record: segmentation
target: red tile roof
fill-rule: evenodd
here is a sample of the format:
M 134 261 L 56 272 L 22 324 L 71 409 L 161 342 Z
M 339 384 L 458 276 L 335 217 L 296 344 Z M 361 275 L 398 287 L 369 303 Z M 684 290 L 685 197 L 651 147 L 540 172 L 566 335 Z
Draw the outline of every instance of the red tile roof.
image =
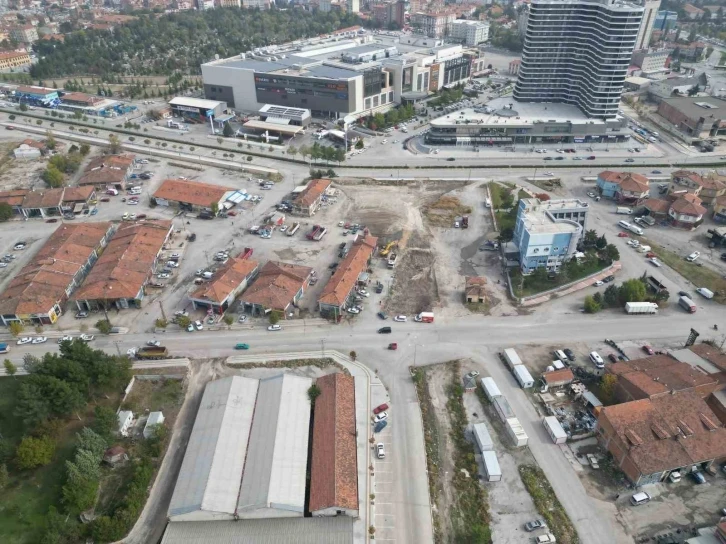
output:
M 25 197 L 30 191 L 26 189 L 16 190 L 4 191 L 0 192 L 0 202 L 4 202 L 14 207 L 21 206 Z
M 707 344 L 706 343 L 692 345 L 689 349 L 704 359 L 705 359 L 723 371 L 726 371 L 726 354 L 718 349 Z
M 606 181 L 612 183 L 618 184 L 622 190 L 627 191 L 643 193 L 649 191 L 649 180 L 647 177 L 640 174 L 628 172 L 603 171 L 597 176 Z
M 171 220 L 154 220 L 141 223 L 128 223 L 122 224 L 80 288 L 73 297 L 74 300 L 131 299 L 138 295 L 150 275 L 155 261 L 172 227 Z
M 666 200 L 654 198 L 646 199 L 643 204 L 646 209 L 653 213 L 658 213 L 663 214 L 667 213 L 670 208 L 671 203 Z
M 305 208 L 310 207 L 314 202 L 320 198 L 332 183 L 330 179 L 316 179 L 310 181 L 306 188 L 296 197 L 293 203 L 296 207 Z
M 220 304 L 226 300 L 228 296 L 240 286 L 257 268 L 259 264 L 257 261 L 237 258 L 231 258 L 221 267 L 216 271 L 213 278 L 210 282 L 199 287 L 190 297 L 194 299 L 207 300 Z
M 244 302 L 257 305 L 275 310 L 283 311 L 288 307 L 299 290 L 305 286 L 312 272 L 312 268 L 275 261 L 270 261 L 263 266 L 257 278 L 246 291 L 243 297 Z
M 30 191 L 26 196 L 23 202 L 23 208 L 44 208 L 61 207 L 64 188 L 60 187 L 38 191 Z
M 566 384 L 570 383 L 574 380 L 574 376 L 573 372 L 568 368 L 546 372 L 543 374 L 543 378 L 548 385 Z
M 716 383 L 718 380 L 701 372 L 690 365 L 679 361 L 667 355 L 655 355 L 655 356 L 617 363 L 609 366 L 608 371 L 618 376 L 621 381 L 629 383 L 640 391 L 643 397 L 648 397 L 672 391 L 678 391 Z M 627 389 L 636 396 L 632 386 Z
M 219 203 L 226 193 L 235 190 L 231 188 L 199 182 L 177 179 L 165 179 L 154 194 L 154 198 L 162 199 L 174 202 L 178 202 L 203 207 L 211 207 L 212 203 Z
M 99 223 L 63 224 L 54 232 L 29 263 L 20 270 L 0 296 L 0 314 L 22 315 L 48 313 L 56 303 L 63 301 L 66 296 L 65 291 L 73 282 L 75 276 L 89 260 L 94 250 L 100 246 L 112 226 L 108 221 Z
M 333 306 L 342 306 L 358 280 L 361 273 L 366 270 L 367 264 L 376 247 L 377 238 L 370 235 L 366 235 L 356 239 L 349 253 L 339 265 L 333 275 L 325 286 L 319 298 L 319 303 Z
M 600 412 L 598 420 L 602 424 L 609 423 L 622 443 L 627 448 L 630 459 L 642 475 L 646 475 L 681 467 L 726 456 L 726 430 L 712 411 L 699 395 L 689 391 L 605 407 Z
M 356 426 L 354 377 L 341 373 L 334 373 L 317 379 L 316 383 L 320 390 L 320 394 L 315 401 L 313 430 L 309 508 L 311 512 L 331 508 L 358 510 Z
M 120 183 L 124 181 L 127 173 L 134 160 L 134 155 L 113 155 L 98 157 L 90 161 L 77 185 L 94 185 Z
M 698 217 L 698 216 L 702 216 L 708 211 L 704 207 L 700 205 L 700 199 L 698 199 L 698 203 L 689 198 L 684 195 L 672 203 L 670 209 L 674 212 L 680 215 L 686 215 Z

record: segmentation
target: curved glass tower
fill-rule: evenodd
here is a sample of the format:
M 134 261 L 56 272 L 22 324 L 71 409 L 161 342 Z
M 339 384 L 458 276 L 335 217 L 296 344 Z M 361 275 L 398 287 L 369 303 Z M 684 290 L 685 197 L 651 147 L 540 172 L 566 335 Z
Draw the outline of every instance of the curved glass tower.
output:
M 644 10 L 641 6 L 620 1 L 606 0 L 532 0 L 530 7 L 525 34 L 521 65 L 513 95 L 515 100 L 522 102 L 564 103 L 577 106 L 589 117 L 601 119 L 614 118 L 617 112 L 623 85 L 634 49 Z

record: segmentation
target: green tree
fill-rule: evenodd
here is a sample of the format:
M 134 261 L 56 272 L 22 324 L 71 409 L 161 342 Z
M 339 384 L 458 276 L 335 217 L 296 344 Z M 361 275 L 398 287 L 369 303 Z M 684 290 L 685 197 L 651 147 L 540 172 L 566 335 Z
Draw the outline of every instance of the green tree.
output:
M 3 463 L 4 464 L 0 464 L 0 490 L 4 489 L 8 485 L 9 479 L 9 473 L 7 467 L 7 465 Z
M 41 177 L 51 188 L 55 188 L 63 186 L 64 177 L 63 173 L 54 166 L 50 165 L 46 169 L 41 175 Z
M 596 249 L 601 250 L 605 249 L 607 245 L 607 241 L 605 236 L 603 233 L 597 240 L 595 244 Z
M 229 122 L 225 122 L 223 128 L 223 135 L 228 138 L 234 136 L 234 131 Z
M 619 251 L 616 246 L 612 244 L 608 244 L 605 249 L 605 254 L 607 258 L 610 262 L 619 261 L 620 257 Z
M 219 211 L 219 206 L 218 202 L 212 202 L 210 205 L 211 212 L 214 216 L 218 215 Z
M 603 299 L 603 295 L 599 292 L 598 292 L 593 295 L 593 300 L 602 308 L 604 300 Z
M 316 400 L 320 395 L 321 391 L 318 385 L 314 383 L 307 390 L 308 397 L 310 401 L 312 406 L 314 407 Z
M 618 287 L 611 283 L 605 290 L 603 300 L 604 298 L 604 304 L 608 307 L 616 307 L 619 303 L 619 291 Z
M 349 354 L 349 357 L 352 359 L 350 360 L 356 361 L 357 357 L 357 353 L 355 351 L 351 351 Z
M 52 132 L 53 131 L 48 130 L 46 134 L 47 135 L 46 139 L 45 144 L 48 149 L 53 150 L 57 147 L 57 143 Z
M 176 322 L 181 328 L 186 329 L 191 324 L 191 320 L 189 317 L 185 316 L 179 316 L 176 318 Z
M 641 302 L 645 300 L 647 293 L 645 284 L 637 278 L 626 280 L 619 288 L 619 301 L 622 306 L 627 302 Z
M 84 143 L 80 145 L 80 152 L 81 156 L 85 156 L 84 157 L 88 155 L 90 151 L 90 147 L 89 145 Z
M 8 220 L 13 217 L 14 212 L 12 206 L 5 202 L 0 202 L 0 222 L 4 222 Z
M 85 427 L 78 433 L 76 433 L 76 446 L 78 451 L 88 451 L 92 457 L 100 461 L 108 445 L 106 439 L 90 428 Z
M 231 326 L 234 322 L 234 318 L 230 315 L 225 315 L 223 318 L 224 323 L 229 327 L 227 328 L 231 328 Z
M 364 148 L 364 142 L 362 138 L 356 142 L 355 148 L 359 150 Z
M 587 295 L 584 301 L 584 307 L 585 313 L 592 314 L 599 312 L 601 310 L 601 306 L 595 301 L 593 296 Z
M 102 320 L 97 321 L 95 325 L 96 328 L 98 329 L 99 333 L 107 335 L 111 333 L 112 327 L 110 321 L 105 319 L 100 319 Z
M 269 313 L 269 322 L 272 326 L 273 325 L 277 324 L 280 320 L 281 319 L 280 312 L 276 310 L 274 310 Z
M 28 107 L 25 103 L 21 103 L 19 107 L 19 110 L 23 112 L 28 111 Z
M 10 361 L 9 359 L 5 359 L 4 361 L 4 365 L 5 369 L 7 375 L 12 376 L 14 377 L 17 371 L 17 366 Z
M 112 408 L 105 406 L 97 406 L 94 410 L 94 419 L 92 424 L 92 428 L 95 433 L 109 442 L 113 440 L 118 425 L 118 421 L 116 413 Z
M 615 399 L 614 395 L 615 391 L 615 387 L 617 383 L 617 377 L 615 374 L 607 373 L 602 376 L 600 383 L 600 391 L 602 400 L 607 404 L 611 404 L 614 403 Z
M 583 241 L 583 245 L 590 248 L 595 247 L 597 242 L 598 237 L 595 230 L 586 230 Z
M 11 331 L 12 336 L 16 337 L 21 333 L 23 332 L 24 328 L 24 326 L 22 322 L 16 321 L 14 321 L 10 323 L 9 327 L 10 333 Z
M 108 144 L 108 148 L 109 153 L 114 154 L 118 154 L 121 150 L 121 143 L 119 138 L 115 134 L 111 134 L 108 139 L 109 143 Z
M 19 468 L 25 470 L 47 465 L 51 462 L 55 449 L 55 443 L 51 438 L 47 437 L 36 438 L 32 437 L 24 437 L 16 451 L 16 462 Z

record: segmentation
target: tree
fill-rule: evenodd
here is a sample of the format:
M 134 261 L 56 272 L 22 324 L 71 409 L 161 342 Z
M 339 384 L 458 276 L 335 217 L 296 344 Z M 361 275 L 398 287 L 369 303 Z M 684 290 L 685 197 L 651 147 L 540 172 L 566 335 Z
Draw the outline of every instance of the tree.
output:
M 234 131 L 229 122 L 225 122 L 223 128 L 223 135 L 228 138 L 234 136 Z
M 53 440 L 48 437 L 35 438 L 33 437 L 24 437 L 16 451 L 16 462 L 19 468 L 25 470 L 47 465 L 51 462 L 55 449 L 55 444 Z
M 10 333 L 11 331 L 12 336 L 16 337 L 21 333 L 23 332 L 24 328 L 24 326 L 22 322 L 16 321 L 14 321 L 10 323 L 9 327 Z
M 601 306 L 595 301 L 593 296 L 587 295 L 584 301 L 584 307 L 585 313 L 592 314 L 599 312 L 601 310 Z
M 0 202 L 0 222 L 4 222 L 8 220 L 13 217 L 13 208 L 8 203 L 4 202 Z
M 603 233 L 597 240 L 595 244 L 596 249 L 601 250 L 605 249 L 607 245 L 607 241 L 605 236 Z
M 349 354 L 349 356 L 351 359 L 351 360 L 355 362 L 357 358 L 357 354 L 355 351 L 351 351 Z
M 355 148 L 359 150 L 364 148 L 364 143 L 362 138 L 356 142 Z
M 590 248 L 595 247 L 598 238 L 597 234 L 595 230 L 586 230 L 583 241 L 583 245 Z
M 269 317 L 269 322 L 272 326 L 273 325 L 277 324 L 280 320 L 281 319 L 280 312 L 276 310 L 274 310 L 270 312 Z
M 7 375 L 12 376 L 14 377 L 17 371 L 17 367 L 8 359 L 5 359 L 4 362 L 5 372 L 6 370 Z
M 234 322 L 234 318 L 230 315 L 225 315 L 223 318 L 224 323 L 229 327 L 227 328 L 231 328 L 231 326 Z
M 611 283 L 605 290 L 603 300 L 604 298 L 604 304 L 608 307 L 616 307 L 619 303 L 619 291 L 618 287 Z
M 185 316 L 179 316 L 176 318 L 176 322 L 181 328 L 185 329 L 188 328 L 191 323 L 191 319 L 189 317 Z
M 601 308 L 603 305 L 603 295 L 599 292 L 598 292 L 593 295 L 593 299 Z
M 219 207 L 218 202 L 212 202 L 210 205 L 211 212 L 214 216 L 218 215 L 219 211 Z
M 607 373 L 602 376 L 600 384 L 600 391 L 602 399 L 606 404 L 611 404 L 615 401 L 614 397 L 615 387 L 617 383 L 617 377 L 615 374 Z
M 76 433 L 76 444 L 77 450 L 90 452 L 91 456 L 99 460 L 101 459 L 108 445 L 106 439 L 90 428 L 85 427 L 78 433 Z
M 2 463 L 4 464 L 0 464 L 0 490 L 4 489 L 7 485 L 9 481 L 9 475 L 8 470 L 6 464 Z
M 105 406 L 97 406 L 94 410 L 94 419 L 92 424 L 92 428 L 95 433 L 109 442 L 113 440 L 115 431 L 116 431 L 118 425 L 118 421 L 116 413 L 112 408 Z
M 63 186 L 64 177 L 63 173 L 54 166 L 50 164 L 46 169 L 41 175 L 41 177 L 51 188 L 55 188 Z
M 52 131 L 48 130 L 46 134 L 47 134 L 45 144 L 48 149 L 53 150 L 57 147 L 57 143 L 53 135 Z
M 112 326 L 109 320 L 103 319 L 96 322 L 95 327 L 98 329 L 99 333 L 108 335 L 111 332 Z
M 321 393 L 321 391 L 317 384 L 313 383 L 308 389 L 307 391 L 308 397 L 310 401 L 312 406 L 314 407 L 316 399 L 318 398 Z
M 223 142 L 224 141 L 223 138 L 219 137 L 216 139 L 217 143 L 221 145 Z
M 118 154 L 121 150 L 121 143 L 119 137 L 112 133 L 109 137 L 108 151 L 112 154 Z
M 605 249 L 605 254 L 610 262 L 619 261 L 620 257 L 619 251 L 616 246 L 612 244 L 608 244 Z
M 633 278 L 622 283 L 619 289 L 619 301 L 622 306 L 627 302 L 641 302 L 645 300 L 647 294 L 645 285 L 639 278 Z
M 25 103 L 21 103 L 19 107 L 19 110 L 23 112 L 28 111 L 28 107 Z

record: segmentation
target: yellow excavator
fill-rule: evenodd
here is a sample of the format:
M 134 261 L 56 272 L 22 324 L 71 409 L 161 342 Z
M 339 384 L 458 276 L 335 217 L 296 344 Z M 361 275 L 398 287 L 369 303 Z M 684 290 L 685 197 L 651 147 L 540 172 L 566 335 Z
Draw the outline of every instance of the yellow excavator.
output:
M 383 247 L 380 251 L 380 255 L 384 257 L 388 255 L 393 248 L 398 245 L 398 241 L 391 241 Z

